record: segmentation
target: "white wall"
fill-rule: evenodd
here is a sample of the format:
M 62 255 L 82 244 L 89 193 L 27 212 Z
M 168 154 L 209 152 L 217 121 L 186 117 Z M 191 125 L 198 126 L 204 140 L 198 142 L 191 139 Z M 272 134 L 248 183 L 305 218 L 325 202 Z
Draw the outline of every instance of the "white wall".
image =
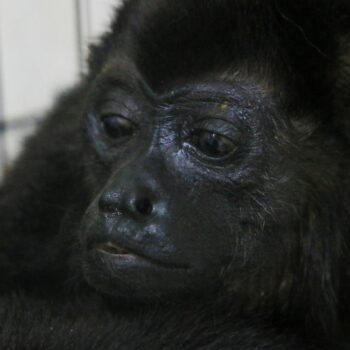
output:
M 14 158 L 20 149 L 21 141 L 25 135 L 33 129 L 32 119 L 40 116 L 48 109 L 57 93 L 66 87 L 71 85 L 78 79 L 80 72 L 87 68 L 85 64 L 88 42 L 95 39 L 107 28 L 112 16 L 112 7 L 120 5 L 120 0 L 0 0 L 0 123 L 7 125 L 6 132 L 0 134 L 0 170 Z

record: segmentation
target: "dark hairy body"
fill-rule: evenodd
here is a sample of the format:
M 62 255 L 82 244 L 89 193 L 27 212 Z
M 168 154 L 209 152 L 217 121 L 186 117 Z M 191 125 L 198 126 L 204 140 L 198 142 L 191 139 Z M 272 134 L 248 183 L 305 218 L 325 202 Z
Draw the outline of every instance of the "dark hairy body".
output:
M 111 29 L 91 51 L 89 75 L 58 101 L 7 176 L 0 190 L 0 349 L 238 349 L 243 350 L 350 349 L 349 335 L 350 149 L 350 7 L 347 1 L 213 0 L 129 0 L 118 12 Z

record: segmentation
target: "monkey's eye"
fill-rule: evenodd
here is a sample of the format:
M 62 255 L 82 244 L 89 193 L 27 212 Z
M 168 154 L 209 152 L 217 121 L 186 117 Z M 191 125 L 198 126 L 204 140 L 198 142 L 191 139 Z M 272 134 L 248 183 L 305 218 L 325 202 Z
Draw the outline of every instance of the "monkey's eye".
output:
M 132 136 L 135 130 L 135 127 L 133 123 L 129 120 L 121 116 L 117 115 L 108 115 L 104 117 L 103 116 L 102 121 L 105 133 L 111 138 L 116 139 L 121 138 L 128 137 Z
M 197 130 L 192 136 L 191 140 L 191 144 L 201 151 L 205 155 L 212 158 L 222 158 L 234 152 L 236 148 L 235 144 L 228 138 L 222 135 L 206 130 Z

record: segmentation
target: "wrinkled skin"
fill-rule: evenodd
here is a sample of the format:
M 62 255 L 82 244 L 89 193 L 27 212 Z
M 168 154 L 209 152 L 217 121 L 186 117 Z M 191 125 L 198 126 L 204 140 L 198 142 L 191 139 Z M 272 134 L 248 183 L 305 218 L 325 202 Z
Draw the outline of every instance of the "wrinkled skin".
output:
M 87 249 L 85 274 L 90 283 L 100 289 L 114 295 L 134 296 L 140 299 L 198 292 L 217 286 L 223 270 L 230 264 L 238 272 L 260 250 L 269 252 L 268 239 L 260 237 L 245 252 L 246 258 L 239 250 L 244 249 L 245 241 L 254 241 L 253 237 L 257 234 L 252 216 L 255 210 L 251 198 L 259 189 L 256 183 L 276 160 L 262 159 L 262 150 L 273 135 L 272 125 L 263 121 L 263 113 L 274 113 L 263 101 L 260 106 L 251 102 L 258 92 L 250 97 L 248 89 L 215 82 L 207 82 L 176 88 L 168 94 L 147 97 L 132 86 L 128 94 L 118 85 L 98 93 L 98 102 L 93 101 L 88 120 L 88 136 L 99 167 L 92 168 L 96 195 L 84 217 L 81 238 Z M 112 244 L 134 254 L 114 255 Z M 122 67 L 116 66 L 115 71 L 123 71 Z M 290 225 L 289 221 L 280 224 Z
M 350 134 L 348 97 L 350 93 L 349 59 L 350 35 L 350 7 L 345 1 L 310 1 L 288 3 L 277 1 L 184 1 L 156 0 L 151 3 L 133 0 L 126 1 L 110 31 L 90 53 L 90 74 L 73 90 L 60 100 L 33 138 L 0 189 L 0 222 L 2 239 L 0 243 L 0 347 L 6 349 L 266 349 L 347 349 L 349 277 L 349 138 Z

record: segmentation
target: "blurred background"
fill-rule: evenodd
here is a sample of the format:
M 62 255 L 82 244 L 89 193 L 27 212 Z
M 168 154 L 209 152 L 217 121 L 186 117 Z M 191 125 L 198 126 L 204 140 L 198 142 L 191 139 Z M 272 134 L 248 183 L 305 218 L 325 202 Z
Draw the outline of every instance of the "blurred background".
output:
M 59 92 L 75 83 L 86 70 L 86 61 L 89 43 L 94 42 L 107 29 L 113 14 L 113 8 L 120 5 L 121 0 L 0 0 L 0 180 L 6 170 L 21 149 L 24 138 L 34 131 L 36 125 L 48 109 Z

